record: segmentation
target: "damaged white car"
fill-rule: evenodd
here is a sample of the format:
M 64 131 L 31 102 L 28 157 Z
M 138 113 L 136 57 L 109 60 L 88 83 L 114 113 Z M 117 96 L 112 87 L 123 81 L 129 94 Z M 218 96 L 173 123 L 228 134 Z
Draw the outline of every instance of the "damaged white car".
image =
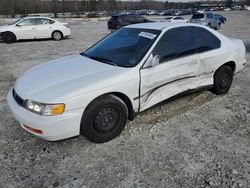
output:
M 216 94 L 222 94 L 228 91 L 232 83 L 234 75 L 244 68 L 246 62 L 245 55 L 245 46 L 241 40 L 228 38 L 217 32 L 207 27 L 195 24 L 157 23 L 143 23 L 124 27 L 112 33 L 91 47 L 83 53 L 73 55 L 58 59 L 35 67 L 23 74 L 16 82 L 13 88 L 9 91 L 7 100 L 14 117 L 20 122 L 21 126 L 29 132 L 49 141 L 64 139 L 82 134 L 92 141 L 99 143 L 108 141 L 119 135 L 125 126 L 128 119 L 132 120 L 136 114 L 145 110 L 160 102 L 180 93 L 198 88 L 208 88 Z

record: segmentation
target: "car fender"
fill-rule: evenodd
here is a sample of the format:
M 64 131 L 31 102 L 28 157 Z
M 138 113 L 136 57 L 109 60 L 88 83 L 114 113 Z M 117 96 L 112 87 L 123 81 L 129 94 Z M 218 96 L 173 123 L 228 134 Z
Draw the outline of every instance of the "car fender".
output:
M 134 111 L 137 112 L 139 108 L 139 75 L 138 78 L 133 79 L 117 84 L 102 88 L 72 97 L 68 98 L 63 101 L 65 103 L 66 107 L 65 111 L 68 111 L 81 108 L 84 109 L 95 99 L 103 95 L 113 93 L 119 93 L 125 95 L 130 101 L 132 105 Z

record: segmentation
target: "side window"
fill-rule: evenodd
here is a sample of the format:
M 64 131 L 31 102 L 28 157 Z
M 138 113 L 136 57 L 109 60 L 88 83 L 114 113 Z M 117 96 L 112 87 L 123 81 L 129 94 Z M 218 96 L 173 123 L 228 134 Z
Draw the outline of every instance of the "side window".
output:
M 137 16 L 135 15 L 129 15 L 128 18 L 129 22 L 132 23 L 136 23 L 137 21 Z
M 36 21 L 36 25 L 44 25 L 51 24 L 50 20 L 42 18 L 37 18 Z
M 198 27 L 194 27 L 193 30 L 195 40 L 196 44 L 197 52 L 199 53 L 204 52 L 215 49 L 220 48 L 221 43 L 219 39 L 211 33 L 205 29 Z
M 34 20 L 35 19 L 27 19 L 23 21 L 18 24 L 18 25 L 23 26 L 28 26 L 35 25 Z
M 50 24 L 54 24 L 56 22 L 53 20 L 49 20 Z
M 131 22 L 131 16 L 130 15 L 126 15 L 124 16 L 123 17 L 123 21 L 127 22 Z
M 153 55 L 159 55 L 160 57 L 160 63 L 162 63 L 168 60 L 188 55 L 195 54 L 196 50 L 192 32 L 192 27 L 180 27 L 178 28 L 172 29 L 166 32 L 164 35 L 160 40 L 153 52 Z
M 213 15 L 211 14 L 207 14 L 207 18 L 212 19 L 213 19 Z
M 181 17 L 175 17 L 174 20 L 183 20 L 183 18 Z
M 145 19 L 141 16 L 139 15 L 135 16 L 137 17 L 137 22 L 144 22 Z

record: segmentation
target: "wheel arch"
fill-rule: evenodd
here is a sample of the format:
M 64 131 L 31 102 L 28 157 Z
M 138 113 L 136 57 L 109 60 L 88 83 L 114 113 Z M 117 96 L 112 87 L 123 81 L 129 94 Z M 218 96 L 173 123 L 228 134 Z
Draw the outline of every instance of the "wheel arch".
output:
M 230 61 L 225 63 L 224 64 L 217 68 L 215 72 L 220 68 L 225 65 L 227 65 L 232 69 L 233 73 L 235 73 L 236 67 L 236 63 L 234 61 Z
M 51 34 L 51 38 L 53 38 L 54 31 L 55 32 L 60 32 L 61 33 L 63 38 L 64 38 L 64 35 L 62 31 L 58 30 L 54 30 Z
M 132 121 L 135 117 L 135 113 L 133 109 L 133 105 L 131 101 L 127 95 L 123 93 L 119 92 L 108 92 L 110 93 L 106 93 L 96 97 L 92 100 L 89 103 L 85 109 L 83 113 L 83 115 L 84 115 L 87 108 L 91 105 L 93 101 L 97 100 L 99 98 L 103 97 L 107 95 L 113 95 L 117 97 L 123 101 L 127 107 L 128 111 L 128 119 Z
M 10 33 L 14 35 L 16 39 L 17 40 L 18 40 L 17 36 L 14 32 L 10 31 L 4 31 L 6 32 L 2 32 L 1 36 L 2 35 L 5 33 Z

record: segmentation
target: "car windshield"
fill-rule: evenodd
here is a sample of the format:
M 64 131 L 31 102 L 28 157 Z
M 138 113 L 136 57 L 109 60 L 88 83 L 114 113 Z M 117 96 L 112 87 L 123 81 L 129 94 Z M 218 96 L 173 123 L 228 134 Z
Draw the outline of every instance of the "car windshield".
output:
M 170 20 L 174 17 L 166 17 L 165 20 Z
M 116 66 L 127 67 L 134 67 L 140 62 L 147 52 L 157 38 L 161 31 L 160 30 L 142 29 L 127 28 L 123 28 L 118 30 L 115 32 L 109 35 L 88 49 L 88 50 L 80 54 L 87 57 L 98 61 Z
M 16 20 L 15 20 L 9 23 L 8 25 L 14 25 L 15 24 L 21 20 L 23 19 L 21 18 Z

